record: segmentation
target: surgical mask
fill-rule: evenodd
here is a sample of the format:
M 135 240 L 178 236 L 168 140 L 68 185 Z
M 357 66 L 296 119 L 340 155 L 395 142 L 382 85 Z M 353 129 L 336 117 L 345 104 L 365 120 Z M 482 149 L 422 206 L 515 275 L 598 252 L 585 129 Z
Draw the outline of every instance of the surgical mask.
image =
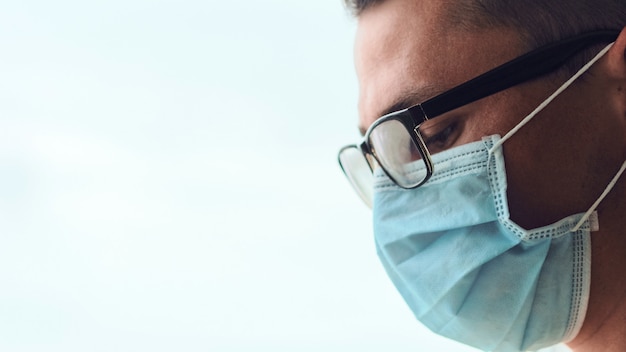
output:
M 383 172 L 377 171 L 375 177 L 373 213 L 376 244 L 379 256 L 389 276 L 417 318 L 434 332 L 486 351 L 516 351 L 535 350 L 573 339 L 577 335 L 585 316 L 590 284 L 590 232 L 598 230 L 597 216 L 594 210 L 614 185 L 626 167 L 626 162 L 599 198 L 586 213 L 573 215 L 545 227 L 526 230 L 510 220 L 507 196 L 507 181 L 502 144 L 548 104 L 608 50 L 608 46 L 503 138 L 496 135 L 434 155 L 435 173 L 427 183 L 416 189 L 403 189 L 394 184 Z

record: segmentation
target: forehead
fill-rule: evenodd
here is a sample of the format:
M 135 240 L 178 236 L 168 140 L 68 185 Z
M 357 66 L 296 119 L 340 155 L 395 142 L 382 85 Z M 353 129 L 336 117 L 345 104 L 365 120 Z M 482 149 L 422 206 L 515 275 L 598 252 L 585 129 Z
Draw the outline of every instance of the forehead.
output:
M 510 30 L 493 30 L 469 31 L 455 25 L 448 14 L 447 6 L 453 6 L 450 1 L 432 0 L 386 0 L 364 11 L 359 18 L 355 47 L 355 62 L 360 89 L 359 108 L 361 130 L 366 129 L 374 120 L 393 109 L 397 110 L 422 101 L 476 76 L 516 56 L 519 49 L 518 36 Z

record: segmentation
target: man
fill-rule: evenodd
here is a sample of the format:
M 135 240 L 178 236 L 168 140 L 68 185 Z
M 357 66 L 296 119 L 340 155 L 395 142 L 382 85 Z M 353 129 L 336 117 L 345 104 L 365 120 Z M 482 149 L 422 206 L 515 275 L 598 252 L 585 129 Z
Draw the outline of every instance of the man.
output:
M 346 0 L 359 20 L 354 53 L 360 88 L 360 129 L 366 138 L 362 144 L 342 148 L 339 157 L 342 168 L 362 198 L 373 206 L 374 230 L 379 256 L 392 280 L 418 319 L 437 333 L 484 350 L 502 351 L 535 350 L 565 341 L 574 351 L 626 351 L 626 177 L 620 177 L 626 163 L 626 2 L 621 0 L 518 1 L 514 0 Z

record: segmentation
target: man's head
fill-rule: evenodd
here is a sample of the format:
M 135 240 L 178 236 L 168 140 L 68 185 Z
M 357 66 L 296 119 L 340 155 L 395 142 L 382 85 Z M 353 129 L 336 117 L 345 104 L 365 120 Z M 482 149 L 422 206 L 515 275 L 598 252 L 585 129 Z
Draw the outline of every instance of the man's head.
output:
M 358 17 L 355 57 L 360 89 L 360 128 L 363 132 L 382 115 L 414 105 L 456 86 L 540 46 L 593 30 L 622 30 L 626 24 L 626 3 L 622 0 L 520 1 L 500 0 L 354 0 L 346 2 Z M 507 169 L 508 197 L 511 219 L 525 229 L 537 228 L 587 210 L 603 191 L 626 158 L 626 31 L 623 31 L 615 44 L 600 61 L 503 145 Z M 463 145 L 493 134 L 504 135 L 533 110 L 603 46 L 595 46 L 570 61 L 564 70 L 520 84 L 457 109 L 447 115 L 458 121 L 454 145 Z M 587 339 L 600 320 L 608 318 L 606 292 L 612 292 L 610 300 L 617 301 L 618 289 L 609 284 L 613 273 L 606 262 L 626 257 L 626 235 L 617 232 L 625 228 L 626 196 L 626 179 L 622 179 L 598 209 L 603 240 L 594 240 L 592 295 L 586 327 L 581 334 L 581 339 Z M 625 284 L 620 294 L 626 292 Z

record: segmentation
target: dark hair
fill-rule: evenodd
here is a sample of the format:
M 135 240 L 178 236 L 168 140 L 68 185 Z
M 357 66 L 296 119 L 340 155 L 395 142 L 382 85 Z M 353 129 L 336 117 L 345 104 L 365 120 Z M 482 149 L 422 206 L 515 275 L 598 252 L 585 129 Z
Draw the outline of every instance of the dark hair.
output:
M 469 30 L 504 27 L 515 29 L 520 35 L 526 50 L 530 50 L 549 43 L 585 32 L 596 30 L 622 30 L 626 24 L 626 0 L 447 0 L 447 10 L 450 17 L 450 25 Z M 357 17 L 371 7 L 384 2 L 384 0 L 344 0 L 346 7 Z M 579 62 L 587 61 L 592 57 L 593 50 L 573 61 L 570 68 L 583 66 Z

